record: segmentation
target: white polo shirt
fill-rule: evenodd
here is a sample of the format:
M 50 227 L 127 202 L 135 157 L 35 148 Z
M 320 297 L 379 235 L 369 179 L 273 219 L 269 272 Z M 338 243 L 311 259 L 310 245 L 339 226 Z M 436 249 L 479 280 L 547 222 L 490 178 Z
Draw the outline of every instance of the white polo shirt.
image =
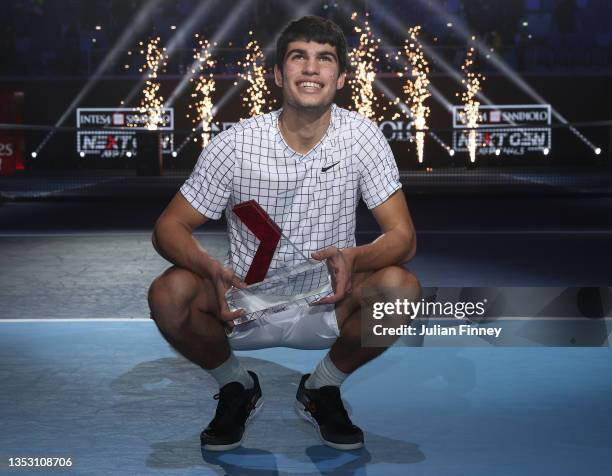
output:
M 243 121 L 215 136 L 202 152 L 190 176 L 180 189 L 181 193 L 196 210 L 210 219 L 219 219 L 224 211 L 229 227 L 230 249 L 226 262 L 241 278 L 245 277 L 260 242 L 231 210 L 235 205 L 252 199 L 256 200 L 280 228 L 289 240 L 308 257 L 315 251 L 331 246 L 342 248 L 355 246 L 356 209 L 361 196 L 369 209 L 379 206 L 401 187 L 397 165 L 386 139 L 374 123 L 360 114 L 332 105 L 331 123 L 322 140 L 306 155 L 299 154 L 290 148 L 282 137 L 278 125 L 279 110 Z M 268 273 L 299 263 L 304 260 L 285 239 L 281 238 Z

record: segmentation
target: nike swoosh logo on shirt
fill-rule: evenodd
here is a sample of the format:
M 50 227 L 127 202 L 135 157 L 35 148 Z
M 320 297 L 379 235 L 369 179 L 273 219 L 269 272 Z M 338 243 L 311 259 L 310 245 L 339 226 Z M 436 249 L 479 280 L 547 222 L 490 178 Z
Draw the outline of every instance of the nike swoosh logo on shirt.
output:
M 323 172 L 325 172 L 329 170 L 333 167 L 339 163 L 340 162 L 337 162 L 327 167 L 324 167 L 320 170 Z

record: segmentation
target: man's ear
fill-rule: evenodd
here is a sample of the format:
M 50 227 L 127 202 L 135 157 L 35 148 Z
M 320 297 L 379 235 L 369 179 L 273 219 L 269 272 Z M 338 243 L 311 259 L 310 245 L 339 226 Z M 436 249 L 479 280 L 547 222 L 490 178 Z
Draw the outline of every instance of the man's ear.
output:
M 345 72 L 344 72 L 340 74 L 337 80 L 337 90 L 339 90 L 343 88 L 345 83 L 347 73 Z
M 282 88 L 283 84 L 282 72 L 276 63 L 274 66 L 274 77 L 275 83 L 278 87 Z

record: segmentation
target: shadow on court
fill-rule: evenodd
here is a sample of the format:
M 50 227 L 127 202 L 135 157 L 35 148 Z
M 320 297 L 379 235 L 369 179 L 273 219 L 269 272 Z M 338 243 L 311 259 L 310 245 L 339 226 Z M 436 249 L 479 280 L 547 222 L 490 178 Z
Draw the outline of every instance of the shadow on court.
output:
M 260 376 L 264 398 L 264 407 L 248 428 L 243 446 L 229 452 L 212 452 L 201 450 L 200 454 L 193 451 L 199 441 L 198 433 L 172 441 L 151 442 L 151 453 L 146 460 L 146 467 L 158 469 L 183 469 L 203 464 L 216 466 L 227 474 L 273 475 L 288 471 L 297 474 L 319 472 L 323 474 L 338 475 L 354 474 L 368 464 L 384 463 L 398 465 L 406 465 L 419 462 L 425 459 L 417 444 L 387 437 L 366 430 L 366 448 L 354 451 L 338 451 L 321 444 L 312 444 L 318 442 L 318 436 L 312 426 L 300 418 L 293 410 L 296 389 L 301 373 L 272 362 L 250 357 L 241 357 L 247 369 L 252 369 Z M 203 427 L 214 414 L 216 404 L 211 392 L 206 392 L 201 389 L 216 389 L 214 380 L 181 358 L 165 358 L 154 361 L 143 362 L 114 380 L 110 385 L 116 395 L 129 397 L 136 395 L 144 397 L 147 402 L 173 401 L 177 393 L 202 395 L 197 401 L 198 415 L 193 416 Z M 119 403 L 116 408 L 122 414 L 122 418 L 131 418 L 132 410 Z M 159 420 L 168 419 L 165 423 L 172 423 L 174 412 L 157 412 Z M 375 415 L 361 415 L 357 420 L 376 419 Z

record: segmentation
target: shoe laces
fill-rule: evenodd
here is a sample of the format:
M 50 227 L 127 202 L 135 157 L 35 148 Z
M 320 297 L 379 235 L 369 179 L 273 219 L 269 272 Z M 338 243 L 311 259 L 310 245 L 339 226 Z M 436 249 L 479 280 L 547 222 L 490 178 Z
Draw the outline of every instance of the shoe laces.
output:
M 213 399 L 219 401 L 213 421 L 215 424 L 227 420 L 233 420 L 237 413 L 243 410 L 243 402 L 245 390 L 241 389 L 238 387 L 223 388 L 221 391 L 213 396 Z

